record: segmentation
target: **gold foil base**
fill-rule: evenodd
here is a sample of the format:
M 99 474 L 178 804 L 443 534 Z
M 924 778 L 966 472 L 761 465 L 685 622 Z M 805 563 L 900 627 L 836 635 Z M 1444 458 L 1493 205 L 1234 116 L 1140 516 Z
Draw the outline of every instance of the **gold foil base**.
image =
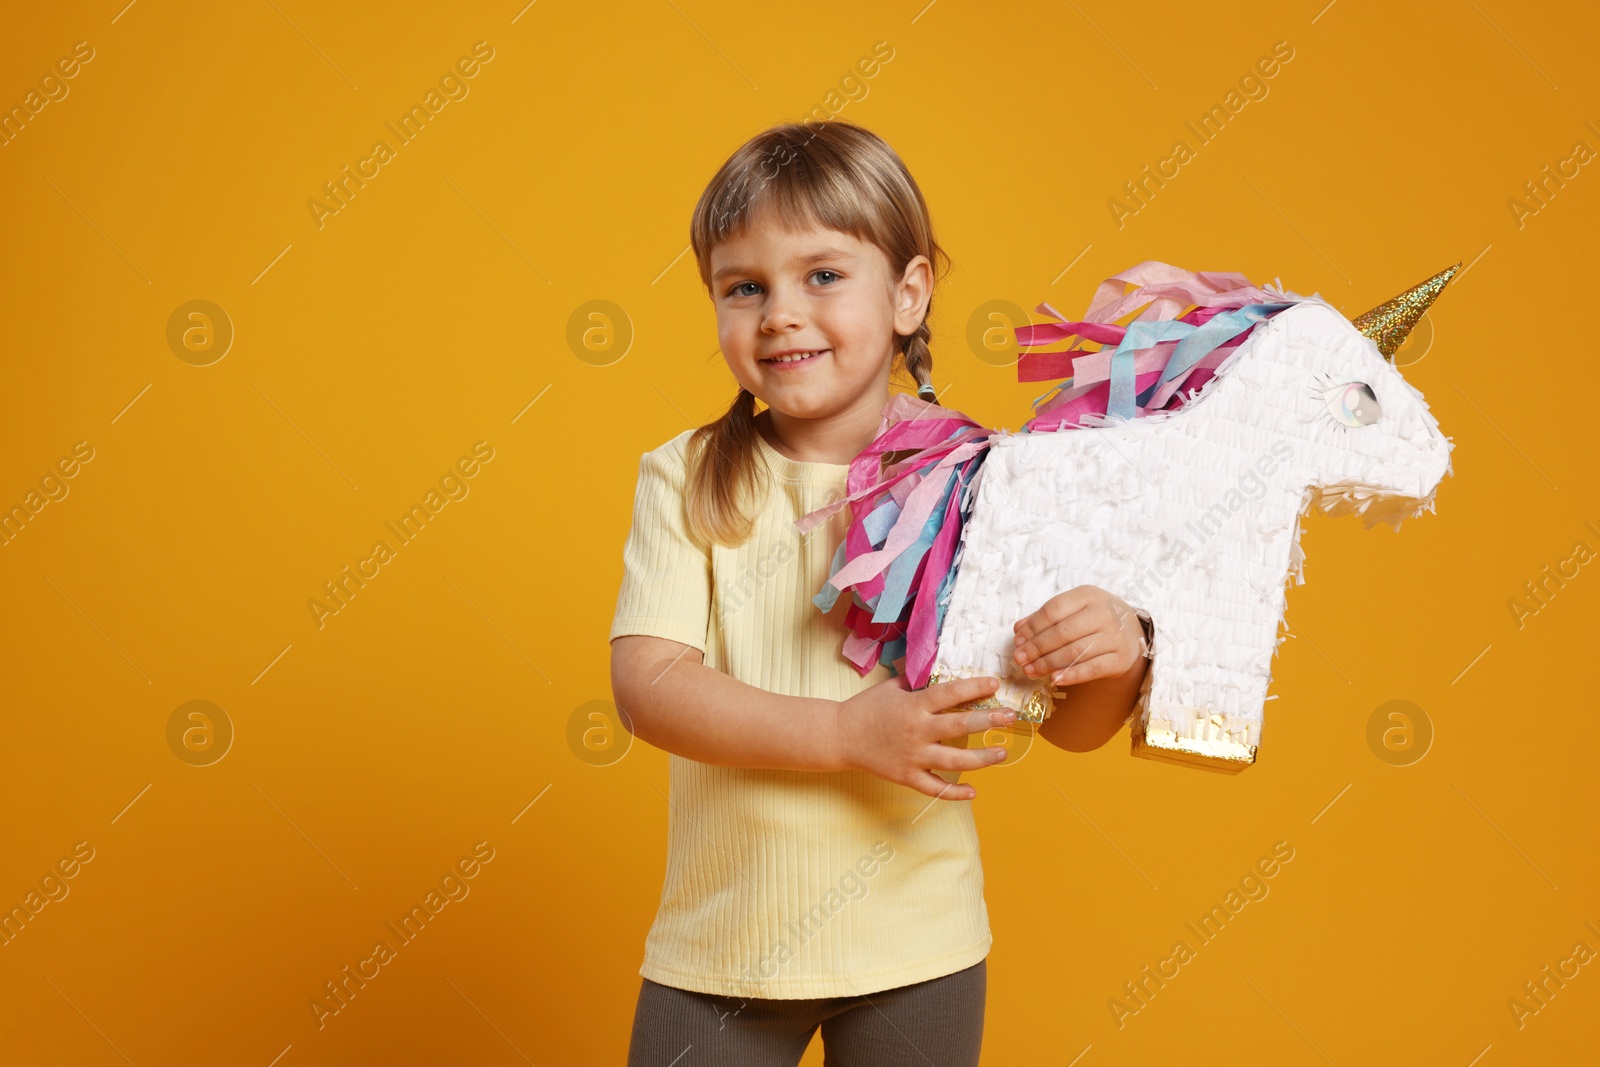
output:
M 1024 723 L 1041 724 L 1054 709 L 1049 682 L 1030 679 L 1021 682 L 1008 678 L 1000 678 L 1001 686 L 994 695 L 954 706 L 948 710 L 984 710 L 1008 708 L 1017 711 L 1017 725 Z M 994 677 L 983 671 L 956 669 L 938 663 L 931 671 L 928 684 L 931 685 L 966 677 Z
M 1135 719 L 1132 726 L 1132 754 L 1143 758 L 1227 774 L 1236 774 L 1254 763 L 1258 748 L 1260 724 L 1231 715 L 1196 708 L 1167 707 L 1158 716 L 1146 714 Z

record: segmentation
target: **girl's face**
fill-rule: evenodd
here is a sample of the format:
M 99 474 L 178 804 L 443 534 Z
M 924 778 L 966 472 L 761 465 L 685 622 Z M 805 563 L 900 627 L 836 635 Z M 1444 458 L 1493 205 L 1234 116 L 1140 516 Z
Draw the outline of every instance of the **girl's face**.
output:
M 899 335 L 913 333 L 922 322 L 931 293 L 931 268 L 926 257 L 917 255 L 900 276 L 892 276 L 887 258 L 877 246 L 836 230 L 817 228 L 791 230 L 758 218 L 742 233 L 714 247 L 711 254 L 711 292 L 716 312 L 721 351 L 737 381 L 776 412 L 795 418 L 822 419 L 867 407 L 875 418 L 888 394 L 888 378 Z

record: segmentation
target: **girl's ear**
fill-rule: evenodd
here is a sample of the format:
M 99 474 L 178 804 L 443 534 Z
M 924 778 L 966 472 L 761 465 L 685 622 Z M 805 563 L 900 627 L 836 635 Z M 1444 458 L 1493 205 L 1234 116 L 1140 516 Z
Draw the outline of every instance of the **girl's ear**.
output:
M 916 332 L 924 321 L 931 298 L 933 281 L 931 264 L 927 256 L 917 255 L 907 265 L 893 293 L 895 312 L 895 331 L 898 335 L 905 336 Z

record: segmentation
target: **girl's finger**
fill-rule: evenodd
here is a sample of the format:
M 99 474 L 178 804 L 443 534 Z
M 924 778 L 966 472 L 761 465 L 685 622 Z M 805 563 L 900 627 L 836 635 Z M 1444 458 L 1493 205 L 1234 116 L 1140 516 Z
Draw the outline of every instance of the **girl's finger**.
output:
M 962 713 L 946 713 L 935 716 L 933 739 L 939 741 L 980 733 L 1013 724 L 1016 719 L 1016 712 L 1008 708 L 975 710 Z
M 912 773 L 910 784 L 912 788 L 932 798 L 946 800 L 972 800 L 976 795 L 976 789 L 964 783 L 950 783 L 927 770 L 919 770 Z
M 1102 654 L 1087 658 L 1070 665 L 1065 665 L 1048 675 L 1056 685 L 1066 685 L 1075 684 L 1118 673 L 1119 660 L 1113 652 L 1108 651 Z
M 1111 650 L 1111 645 L 1104 634 L 1096 632 L 1065 643 L 1018 665 L 1018 669 L 1029 678 L 1041 679 L 1053 672 Z
M 1007 750 L 1002 746 L 983 747 L 970 749 L 959 749 L 944 745 L 935 745 L 934 748 L 941 751 L 931 752 L 926 758 L 931 761 L 929 770 L 957 771 L 962 772 L 973 771 L 997 765 L 1004 762 L 1007 757 Z
M 1084 611 L 1029 632 L 1023 640 L 1016 642 L 1016 651 L 1024 653 L 1027 659 L 1031 660 L 1058 650 L 1074 642 L 1090 638 L 1103 629 L 1093 623 L 1093 613 Z
M 1016 633 L 1025 639 L 1033 637 L 1077 613 L 1091 601 L 1090 591 L 1095 587 L 1079 586 L 1051 598 L 1036 611 L 1014 626 Z
M 934 711 L 940 711 L 993 695 L 998 689 L 998 679 L 986 677 L 961 678 L 930 686 L 923 690 L 927 708 Z

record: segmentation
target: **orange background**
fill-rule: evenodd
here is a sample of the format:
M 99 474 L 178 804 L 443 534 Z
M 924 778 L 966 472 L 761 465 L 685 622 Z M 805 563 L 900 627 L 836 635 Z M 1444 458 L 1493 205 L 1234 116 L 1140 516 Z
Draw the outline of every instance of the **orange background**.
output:
M 1600 1037 L 1600 974 L 1591 962 L 1519 1028 L 1507 1002 L 1582 942 L 1600 951 L 1591 686 L 1596 584 L 1587 565 L 1519 628 L 1507 601 L 1584 543 L 1600 550 L 1586 346 L 1600 182 L 1591 162 L 1520 215 L 1507 204 L 1583 143 L 1600 149 L 1593 5 L 1295 3 L 1232 16 L 1197 5 L 756 5 L 697 0 L 624 4 L 212 4 L 109 1 L 19 8 L 0 37 L 0 105 L 17 106 L 78 40 L 95 54 L 0 152 L 5 225 L 0 504 L 18 504 L 79 440 L 95 453 L 0 553 L 5 726 L 0 904 L 17 905 L 82 840 L 94 854 L 0 953 L 0 1058 L 9 1063 L 621 1063 L 664 864 L 667 756 L 639 742 L 621 758 L 580 760 L 567 728 L 583 704 L 609 699 L 607 640 L 640 453 L 721 412 L 734 393 L 686 241 L 693 202 L 726 154 L 767 124 L 804 117 L 879 40 L 894 54 L 838 113 L 884 134 L 918 177 L 955 267 L 933 301 L 935 376 L 946 405 L 1014 429 L 1042 390 L 967 345 L 972 311 L 995 299 L 1082 312 L 1098 280 L 1148 258 L 1318 292 L 1353 316 L 1460 259 L 1465 264 L 1400 360 L 1457 446 L 1434 513 L 1393 532 L 1316 514 L 1306 519 L 1307 585 L 1293 589 L 1259 764 L 1234 779 L 1130 758 L 1125 734 L 1089 756 L 1040 748 L 984 776 L 978 808 L 993 930 L 985 1064 L 1202 1062 L 1536 1064 L 1580 1062 Z M 1280 840 L 1296 850 L 1271 887 L 1119 1030 L 1107 1005 Z M 307 605 L 480 440 L 494 451 L 454 501 L 320 629 Z M 321 229 L 307 205 L 480 40 L 494 50 L 466 86 Z M 309 1004 L 482 841 L 492 853 L 468 888 L 320 1029 Z M 1422 761 L 1395 767 L 1368 748 L 1368 718 L 1391 699 L 1417 704 L 1435 732 Z M 168 347 L 168 318 L 195 298 L 219 305 L 236 333 L 223 359 L 197 367 Z M 223 759 L 196 767 L 167 738 L 175 708 L 197 699 L 220 706 L 235 734 Z M 1281 41 L 1294 55 L 1206 146 L 1185 130 Z M 1120 228 L 1106 203 L 1182 137 L 1196 155 Z M 573 309 L 602 298 L 623 309 L 627 354 L 568 345 Z

